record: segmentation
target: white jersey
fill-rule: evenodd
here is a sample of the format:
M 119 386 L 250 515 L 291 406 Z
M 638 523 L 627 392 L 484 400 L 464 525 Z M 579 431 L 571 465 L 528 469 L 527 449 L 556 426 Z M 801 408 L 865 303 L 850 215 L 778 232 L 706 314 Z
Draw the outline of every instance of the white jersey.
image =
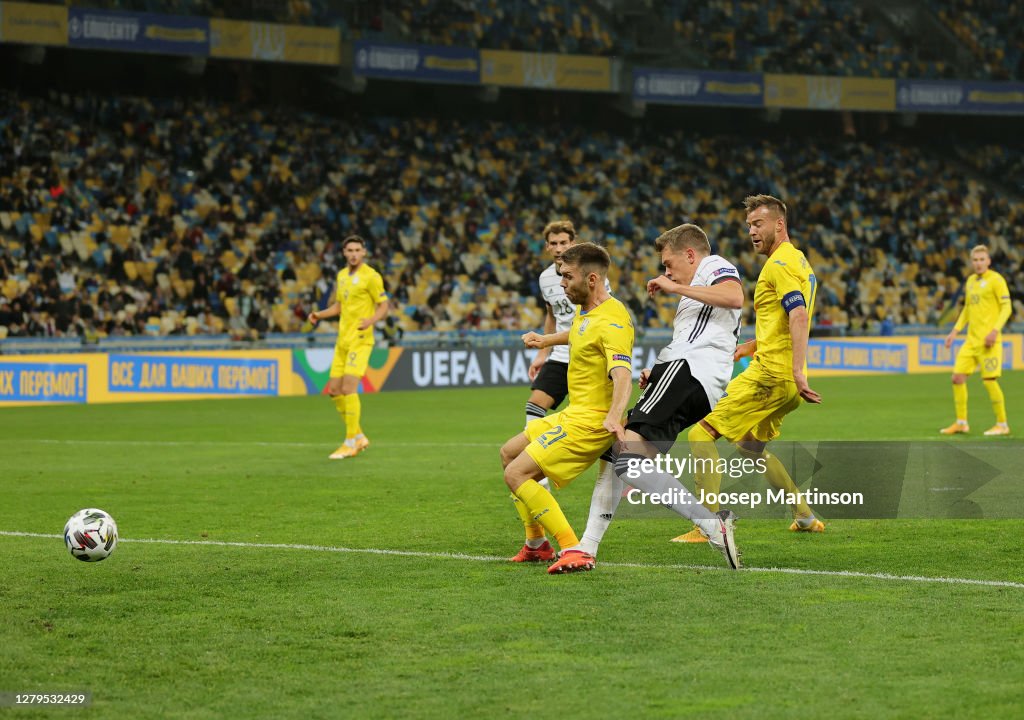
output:
M 708 396 L 709 404 L 713 408 L 724 392 L 732 376 L 733 363 L 740 323 L 741 310 L 714 307 L 688 297 L 681 297 L 673 323 L 673 340 L 658 354 L 658 363 L 682 359 L 687 361 L 692 375 L 700 382 Z M 739 274 L 735 266 L 720 256 L 710 255 L 701 261 L 690 284 L 696 287 L 708 287 L 722 281 L 739 281 Z
M 543 299 L 549 306 L 555 319 L 556 333 L 569 331 L 577 311 L 577 306 L 569 301 L 561 285 L 561 276 L 557 273 L 554 262 L 539 275 L 539 286 Z M 569 364 L 569 345 L 554 345 L 547 360 Z M 606 278 L 606 289 L 611 295 L 611 288 L 610 284 Z

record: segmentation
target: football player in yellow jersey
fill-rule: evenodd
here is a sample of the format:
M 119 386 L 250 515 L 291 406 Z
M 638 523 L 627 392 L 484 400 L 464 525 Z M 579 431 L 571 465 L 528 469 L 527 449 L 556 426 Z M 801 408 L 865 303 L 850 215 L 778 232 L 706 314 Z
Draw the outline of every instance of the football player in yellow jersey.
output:
M 957 355 L 952 376 L 956 421 L 939 432 L 949 435 L 969 432 L 967 417 L 968 395 L 965 379 L 980 366 L 983 383 L 989 395 L 997 423 L 983 434 L 990 436 L 1010 434 L 1006 413 L 1004 395 L 998 383 L 1002 368 L 1002 345 L 1001 331 L 1013 311 L 1007 283 L 1000 274 L 990 269 L 991 260 L 987 246 L 977 245 L 971 252 L 972 275 L 966 282 L 964 307 L 957 320 L 953 329 L 945 339 L 945 347 L 949 349 L 964 326 L 968 326 L 968 336 Z
M 567 379 L 569 403 L 563 411 L 532 421 L 523 432 L 508 440 L 500 451 L 505 481 L 513 495 L 514 503 L 526 529 L 527 538 L 544 537 L 545 533 L 556 539 L 562 554 L 548 569 L 549 574 L 593 570 L 594 557 L 578 548 L 579 540 L 552 494 L 536 481 L 546 476 L 557 489 L 567 485 L 603 455 L 624 432 L 622 420 L 632 389 L 631 357 L 635 332 L 628 312 L 622 303 L 608 294 L 605 283 L 610 263 L 608 252 L 593 243 L 578 243 L 562 254 L 561 284 L 569 301 L 580 308 L 568 331 L 549 335 L 526 333 L 523 342 L 532 347 L 547 347 L 568 342 L 570 351 Z
M 321 320 L 340 316 L 335 354 L 326 391 L 331 397 L 346 426 L 346 439 L 338 449 L 330 455 L 330 459 L 344 459 L 354 456 L 367 448 L 369 443 L 361 428 L 361 403 L 358 391 L 359 383 L 366 370 L 374 342 L 373 325 L 387 316 L 388 300 L 381 275 L 364 263 L 366 253 L 365 240 L 353 234 L 343 240 L 343 251 L 347 265 L 337 274 L 335 302 L 326 309 L 309 313 L 308 320 L 314 325 Z
M 716 467 L 719 456 L 714 442 L 721 436 L 736 443 L 741 453 L 755 459 L 764 458 L 766 480 L 776 488 L 795 495 L 799 490 L 778 458 L 765 451 L 766 444 L 779 436 L 782 419 L 802 402 L 821 403 L 821 396 L 810 387 L 806 378 L 806 351 L 816 289 L 816 278 L 804 255 L 791 244 L 788 234 L 786 205 L 771 195 L 747 196 L 744 202 L 749 235 L 756 252 L 767 257 L 755 286 L 754 303 L 756 316 L 755 339 L 736 347 L 735 360 L 753 355 L 749 367 L 730 382 L 714 410 L 690 430 L 688 437 L 694 458 L 711 458 L 712 464 L 702 463 L 702 467 Z M 794 518 L 790 531 L 823 532 L 825 527 L 814 515 L 805 501 L 798 496 L 791 506 Z M 695 485 L 706 493 L 719 493 L 721 473 L 695 472 Z

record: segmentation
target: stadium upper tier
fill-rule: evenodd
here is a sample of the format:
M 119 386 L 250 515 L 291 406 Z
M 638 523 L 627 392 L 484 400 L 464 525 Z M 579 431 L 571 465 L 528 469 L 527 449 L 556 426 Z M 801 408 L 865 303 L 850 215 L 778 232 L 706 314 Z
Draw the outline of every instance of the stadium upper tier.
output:
M 4 93 L 0 105 L 0 334 L 108 334 L 300 331 L 312 302 L 323 304 L 341 262 L 340 239 L 353 232 L 365 236 L 395 302 L 393 325 L 406 329 L 533 328 L 543 321 L 536 282 L 546 264 L 539 231 L 551 218 L 575 219 L 584 239 L 605 243 L 615 259 L 612 285 L 645 327 L 669 324 L 673 303 L 648 304 L 643 283 L 659 269 L 652 242 L 661 231 L 689 220 L 705 226 L 718 252 L 737 263 L 750 289 L 762 263 L 750 248 L 739 202 L 749 192 L 770 192 L 790 202 L 794 241 L 806 251 L 820 278 L 816 322 L 858 328 L 879 323 L 929 323 L 953 317 L 970 247 L 984 241 L 992 247 L 995 268 L 1007 275 L 1022 317 L 1024 208 L 980 175 L 969 176 L 947 153 L 891 141 L 867 142 L 795 137 L 772 140 L 676 133 L 626 137 L 569 125 L 539 127 L 506 123 L 372 118 L 356 123 L 289 110 L 254 110 L 223 104 L 102 97 L 19 99 Z M 991 163 L 1000 149 L 989 144 L 983 157 Z M 748 301 L 743 322 L 753 320 Z
M 929 4 L 936 15 L 945 23 L 961 42 L 970 49 L 977 61 L 979 76 L 995 80 L 1024 79 L 1024 3 L 1016 0 L 956 0 L 952 3 L 930 0 Z
M 953 3 L 936 0 L 902 8 L 930 16 L 932 22 L 925 27 L 919 16 L 901 26 L 880 5 L 844 0 L 675 0 L 642 3 L 608 0 L 259 0 L 68 0 L 65 5 L 338 27 L 345 39 L 370 38 L 426 44 L 544 52 L 659 58 L 658 63 L 726 70 L 878 77 L 952 77 L 1001 80 L 1024 79 L 1024 3 L 1014 0 L 957 0 Z M 954 66 L 956 44 L 965 49 Z
M 709 60 L 709 68 L 808 74 L 886 77 L 940 77 L 948 71 L 944 63 L 920 61 L 913 47 L 897 41 L 893 34 L 883 35 L 878 22 L 869 22 L 862 6 L 846 0 L 804 0 L 797 3 L 774 0 L 751 2 L 724 0 L 701 2 L 694 0 L 672 0 L 662 6 L 663 19 L 687 45 L 700 47 Z

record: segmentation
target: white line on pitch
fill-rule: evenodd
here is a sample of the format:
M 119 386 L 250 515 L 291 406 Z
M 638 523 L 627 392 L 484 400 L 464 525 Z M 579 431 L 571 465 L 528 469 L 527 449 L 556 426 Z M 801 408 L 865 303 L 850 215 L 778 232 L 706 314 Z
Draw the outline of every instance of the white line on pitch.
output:
M 449 559 L 480 562 L 508 562 L 506 557 L 452 553 L 368 548 L 355 548 L 301 544 L 255 543 L 206 540 L 181 540 L 165 539 L 121 538 L 118 542 L 265 549 L 305 550 L 318 552 L 363 554 L 438 559 Z M 1009 581 L 946 577 L 913 576 L 851 571 L 840 571 L 769 567 L 771 568 L 745 567 L 743 572 L 772 573 L 870 579 L 889 581 L 968 585 L 1024 589 L 1024 583 Z M 725 571 L 725 567 L 681 564 L 652 564 L 617 562 L 601 562 L 601 567 L 625 567 L 642 569 L 720 571 Z M 54 539 L 62 539 L 62 535 L 12 531 L 0 531 L 0 536 Z
M 196 440 L 167 441 L 163 440 L 114 440 L 92 439 L 12 438 L 1 438 L 0 442 L 15 444 L 24 444 L 29 443 L 51 445 L 105 445 L 128 446 L 205 446 L 209 447 L 224 446 L 237 446 L 246 447 L 250 446 L 312 448 L 322 448 L 333 447 L 332 442 L 323 442 L 319 443 L 282 441 L 278 442 L 266 441 L 218 441 Z M 501 444 L 501 440 L 490 443 L 454 442 L 389 442 L 377 444 L 388 447 L 475 447 L 498 448 Z

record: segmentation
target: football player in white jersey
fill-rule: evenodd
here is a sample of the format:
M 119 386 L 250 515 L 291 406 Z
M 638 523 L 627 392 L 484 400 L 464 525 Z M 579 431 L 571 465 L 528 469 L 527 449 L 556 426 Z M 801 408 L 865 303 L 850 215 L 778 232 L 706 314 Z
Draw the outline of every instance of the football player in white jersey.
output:
M 545 247 L 554 261 L 539 276 L 540 291 L 547 307 L 543 334 L 568 331 L 576 312 L 576 306 L 568 300 L 562 287 L 558 267 L 562 254 L 576 241 L 576 231 L 572 222 L 567 220 L 558 220 L 547 224 L 543 231 Z M 558 407 L 567 395 L 567 373 L 569 357 L 568 346 L 561 345 L 540 349 L 529 367 L 528 374 L 532 382 L 531 393 L 526 405 L 526 425 L 538 418 L 544 417 L 548 411 Z
M 681 431 L 702 419 L 716 405 L 731 378 L 744 292 L 736 266 L 711 251 L 709 240 L 701 227 L 686 223 L 662 234 L 655 242 L 666 272 L 648 282 L 647 291 L 652 296 L 662 292 L 681 296 L 673 323 L 673 339 L 661 352 L 653 369 L 643 369 L 639 385 L 644 390 L 628 417 L 624 441 L 618 444 L 614 470 L 619 482 L 607 490 L 607 496 L 617 504 L 625 480 L 642 491 L 676 499 L 662 504 L 694 522 L 700 535 L 722 553 L 733 568 L 739 567 L 738 553 L 732 536 L 734 517 L 729 509 L 718 513 L 721 528 L 710 535 L 705 528 L 720 527 L 706 521 L 713 516 L 671 473 L 636 473 L 642 460 L 668 451 Z M 605 512 L 607 522 L 596 523 L 593 512 L 580 547 L 594 556 L 612 515 Z

